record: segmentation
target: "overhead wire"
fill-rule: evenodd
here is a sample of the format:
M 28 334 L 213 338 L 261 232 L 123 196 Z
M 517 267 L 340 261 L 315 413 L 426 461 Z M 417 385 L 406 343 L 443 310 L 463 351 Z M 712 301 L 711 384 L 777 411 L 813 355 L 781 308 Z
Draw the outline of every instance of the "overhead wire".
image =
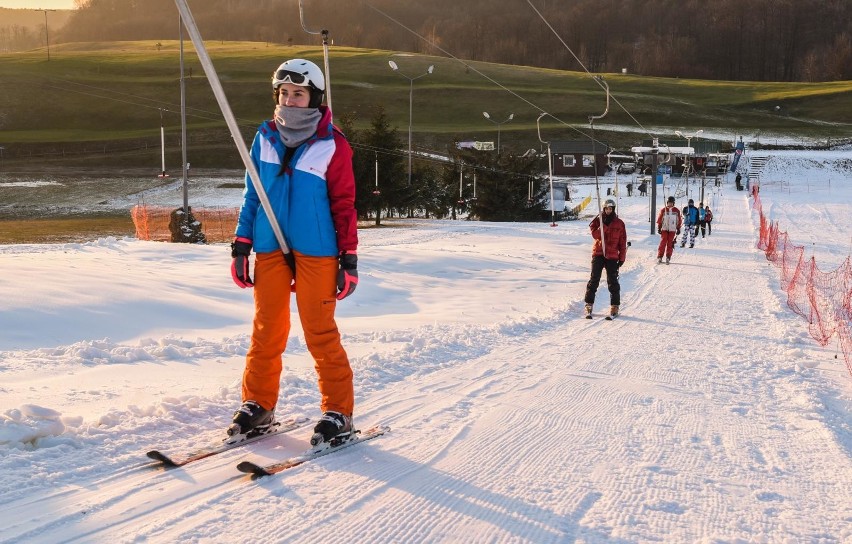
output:
M 383 10 L 375 6 L 369 1 L 365 0 L 365 5 L 376 12 L 450 58 L 458 62 L 508 93 L 535 109 L 540 113 L 546 113 L 552 118 L 568 128 L 587 137 L 591 136 L 569 123 L 527 99 L 490 76 L 484 73 L 471 64 L 459 58 L 433 41 L 419 33 Z M 602 83 L 594 79 L 594 75 L 585 65 L 540 11 L 532 4 L 531 0 L 527 0 L 528 4 L 577 62 L 584 71 L 591 76 L 603 91 L 604 87 Z M 634 121 L 637 126 L 651 138 L 656 136 L 648 129 L 614 96 L 610 95 L 613 101 Z
M 600 86 L 602 90 L 606 90 L 602 82 L 594 78 L 594 75 L 568 45 L 555 29 L 539 10 L 534 6 L 531 0 L 527 0 L 527 3 L 540 18 L 573 57 L 584 71 L 591 76 L 596 83 Z M 607 90 L 609 96 L 643 131 L 653 138 L 654 134 L 652 133 L 639 122 L 620 101 Z
M 372 5 L 369 1 L 364 1 L 367 6 L 386 18 L 396 24 L 450 58 L 454 60 L 525 103 L 541 113 L 545 113 L 566 127 L 588 137 L 588 134 L 556 116 L 512 90 L 490 76 L 484 73 L 471 64 L 461 59 L 437 44 L 382 10 Z
M 541 113 L 545 113 L 564 126 L 596 142 L 593 134 L 588 134 L 529 100 L 450 52 L 366 0 L 365 5 L 426 43 L 467 68 Z M 62 90 L 134 105 L 157 110 L 163 109 L 172 112 L 167 106 L 176 109 L 175 105 L 145 97 L 130 95 L 134 101 L 71 89 L 65 85 Z M 527 0 L 528 4 L 579 64 L 585 72 L 592 76 L 594 81 L 603 88 L 602 84 L 598 81 L 544 16 L 531 2 Z M 189 115 L 195 118 L 213 121 L 217 121 L 223 119 L 220 113 L 190 108 L 196 112 Z M 616 97 L 612 96 L 613 101 L 644 131 L 653 138 L 652 133 L 642 125 Z M 112 93 L 120 92 L 70 81 L 62 81 L 66 85 L 72 85 Z M 254 124 L 250 121 L 240 120 L 240 125 L 248 129 L 254 128 Z M 486 169 L 493 172 L 512 173 L 522 176 L 528 175 L 503 170 Z M 140 100 L 155 103 L 155 105 L 140 104 Z M 445 162 L 434 159 L 424 159 L 434 162 Z M 48 88 L 58 88 L 49 84 Z M 121 91 L 123 95 L 127 96 L 126 91 Z

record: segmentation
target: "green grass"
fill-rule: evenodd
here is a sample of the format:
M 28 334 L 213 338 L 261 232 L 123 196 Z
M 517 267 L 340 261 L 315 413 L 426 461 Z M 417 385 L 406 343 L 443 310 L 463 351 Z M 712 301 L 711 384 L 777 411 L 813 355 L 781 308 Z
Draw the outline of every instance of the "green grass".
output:
M 583 138 L 588 132 L 588 117 L 603 112 L 606 96 L 586 73 L 472 62 L 473 71 L 454 59 L 376 50 L 331 47 L 331 91 L 336 115 L 354 111 L 358 116 L 357 128 L 368 127 L 375 105 L 382 105 L 403 139 L 408 135 L 409 81 L 389 69 L 387 61 L 393 58 L 408 75 L 422 74 L 430 63 L 435 65 L 435 72 L 414 82 L 414 140 L 434 148 L 442 148 L 453 138 L 494 140 L 496 127 L 481 116 L 484 110 L 501 119 L 513 111 L 515 119 L 501 127 L 501 142 L 511 149 L 523 150 L 538 145 L 535 120 L 544 109 L 564 123 L 543 119 L 543 135 L 547 140 Z M 166 41 L 158 49 L 154 41 L 60 44 L 52 46 L 50 63 L 43 50 L 0 55 L 0 143 L 13 151 L 16 144 L 28 144 L 35 150 L 45 146 L 69 151 L 65 159 L 94 142 L 121 147 L 117 142 L 142 140 L 159 147 L 160 108 L 166 108 L 164 119 L 170 147 L 176 148 L 180 138 L 178 42 Z M 852 136 L 852 81 L 817 83 L 764 83 L 669 79 L 604 73 L 614 98 L 644 127 L 672 127 L 734 133 L 750 130 L 812 137 L 839 138 Z M 258 122 L 270 117 L 273 107 L 268 75 L 284 59 L 300 56 L 322 63 L 322 48 L 246 42 L 206 43 L 233 110 L 248 142 Z M 192 69 L 192 78 L 186 80 L 190 161 L 199 167 L 239 167 L 239 159 L 189 39 L 185 43 L 186 67 Z M 595 135 L 619 146 L 633 145 L 650 136 L 644 132 L 599 132 Z M 613 100 L 606 118 L 595 123 L 636 126 L 634 120 Z M 151 153 L 125 152 L 119 164 L 148 164 Z M 513 95 L 477 73 L 476 69 L 518 95 Z

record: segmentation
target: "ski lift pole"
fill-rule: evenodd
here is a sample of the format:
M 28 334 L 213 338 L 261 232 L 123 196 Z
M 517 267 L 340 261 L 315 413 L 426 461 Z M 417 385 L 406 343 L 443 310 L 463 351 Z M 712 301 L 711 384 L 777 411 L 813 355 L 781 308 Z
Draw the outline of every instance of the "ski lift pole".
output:
M 460 173 L 459 190 L 460 190 L 458 203 L 460 206 L 464 204 L 463 193 L 463 166 L 464 166 L 463 162 L 460 162 Z
M 186 0 L 174 0 L 195 48 L 200 62 L 230 131 L 233 139 L 255 190 L 284 256 L 291 268 L 295 271 L 295 266 L 292 254 L 279 225 L 266 192 L 261 182 L 259 174 L 251 158 L 221 84 L 188 5 Z
M 652 151 L 652 171 L 650 210 L 651 235 L 654 235 L 657 196 L 657 179 L 659 175 L 659 167 L 660 163 L 659 158 L 659 148 L 660 146 L 658 138 L 653 138 L 652 142 L 653 146 Z M 671 149 L 666 145 L 667 150 L 665 164 L 668 164 L 671 160 Z
M 163 109 L 159 108 L 160 115 L 160 119 L 161 151 L 161 174 L 157 176 L 160 178 L 165 178 L 169 176 L 166 174 L 165 163 L 165 143 L 164 132 Z
M 186 91 L 184 61 L 184 50 L 183 27 L 182 18 L 179 16 L 179 48 L 180 70 L 180 90 L 181 112 L 181 138 L 182 160 L 182 179 L 183 209 L 185 213 L 185 219 L 189 220 L 188 178 L 187 143 L 186 114 Z
M 590 115 L 589 120 L 591 132 L 590 136 L 592 141 L 594 164 L 595 182 L 599 211 L 599 226 L 601 234 L 601 240 L 603 256 L 606 258 L 606 253 L 605 236 L 603 226 L 603 208 L 601 204 L 600 185 L 597 170 L 597 161 L 596 146 L 597 142 L 594 136 L 594 120 L 603 118 L 607 115 L 609 107 L 609 101 L 610 95 L 608 85 L 602 76 L 594 76 L 594 80 L 604 87 L 606 92 L 606 107 L 604 112 L 600 115 Z
M 329 31 L 325 29 L 318 31 L 309 30 L 305 24 L 303 4 L 302 0 L 299 0 L 299 5 L 300 21 L 303 29 L 306 33 L 314 35 L 321 35 L 323 43 L 324 65 L 326 87 L 325 90 L 325 98 L 327 106 L 333 113 L 331 94 L 329 56 L 329 47 L 328 43 L 329 39 Z
M 550 195 L 551 207 L 551 227 L 556 227 L 555 218 L 555 209 L 554 194 L 553 177 L 551 151 L 550 143 L 545 141 L 541 138 L 540 127 L 540 122 L 541 118 L 548 114 L 544 111 L 537 119 L 537 125 L 538 137 L 541 143 L 545 144 L 547 147 L 548 167 L 549 175 Z

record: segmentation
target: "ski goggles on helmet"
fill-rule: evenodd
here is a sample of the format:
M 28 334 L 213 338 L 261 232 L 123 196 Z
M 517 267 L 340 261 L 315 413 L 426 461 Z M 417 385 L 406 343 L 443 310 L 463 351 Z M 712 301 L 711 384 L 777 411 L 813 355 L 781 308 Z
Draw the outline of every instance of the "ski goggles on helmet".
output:
M 284 83 L 289 83 L 300 86 L 307 86 L 316 87 L 307 75 L 293 71 L 281 69 L 275 72 L 274 77 L 273 86 L 277 88 L 279 86 Z

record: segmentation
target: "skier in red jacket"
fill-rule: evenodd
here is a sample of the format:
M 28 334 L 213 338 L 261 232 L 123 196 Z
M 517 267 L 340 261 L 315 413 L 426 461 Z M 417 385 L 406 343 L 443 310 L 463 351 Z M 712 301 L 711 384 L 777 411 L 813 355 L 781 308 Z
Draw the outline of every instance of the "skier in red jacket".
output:
M 620 285 L 618 279 L 619 269 L 626 261 L 627 241 L 626 228 L 624 223 L 615 212 L 615 200 L 607 199 L 604 204 L 603 210 L 589 225 L 592 236 L 594 240 L 591 265 L 591 275 L 585 294 L 585 313 L 587 318 L 591 318 L 593 305 L 603 270 L 607 271 L 607 284 L 610 294 L 610 317 L 618 316 L 620 301 Z M 601 239 L 603 234 L 603 244 Z
M 705 220 L 708 231 L 708 236 L 712 234 L 712 223 L 713 215 L 711 210 L 709 206 L 705 206 Z
M 674 248 L 675 241 L 677 236 L 680 232 L 682 224 L 682 219 L 680 211 L 675 205 L 675 198 L 672 196 L 668 197 L 666 208 L 662 208 L 659 213 L 657 218 L 658 234 L 662 235 L 658 248 L 658 263 L 662 262 L 663 255 L 665 252 L 666 260 L 666 264 L 669 264 Z

